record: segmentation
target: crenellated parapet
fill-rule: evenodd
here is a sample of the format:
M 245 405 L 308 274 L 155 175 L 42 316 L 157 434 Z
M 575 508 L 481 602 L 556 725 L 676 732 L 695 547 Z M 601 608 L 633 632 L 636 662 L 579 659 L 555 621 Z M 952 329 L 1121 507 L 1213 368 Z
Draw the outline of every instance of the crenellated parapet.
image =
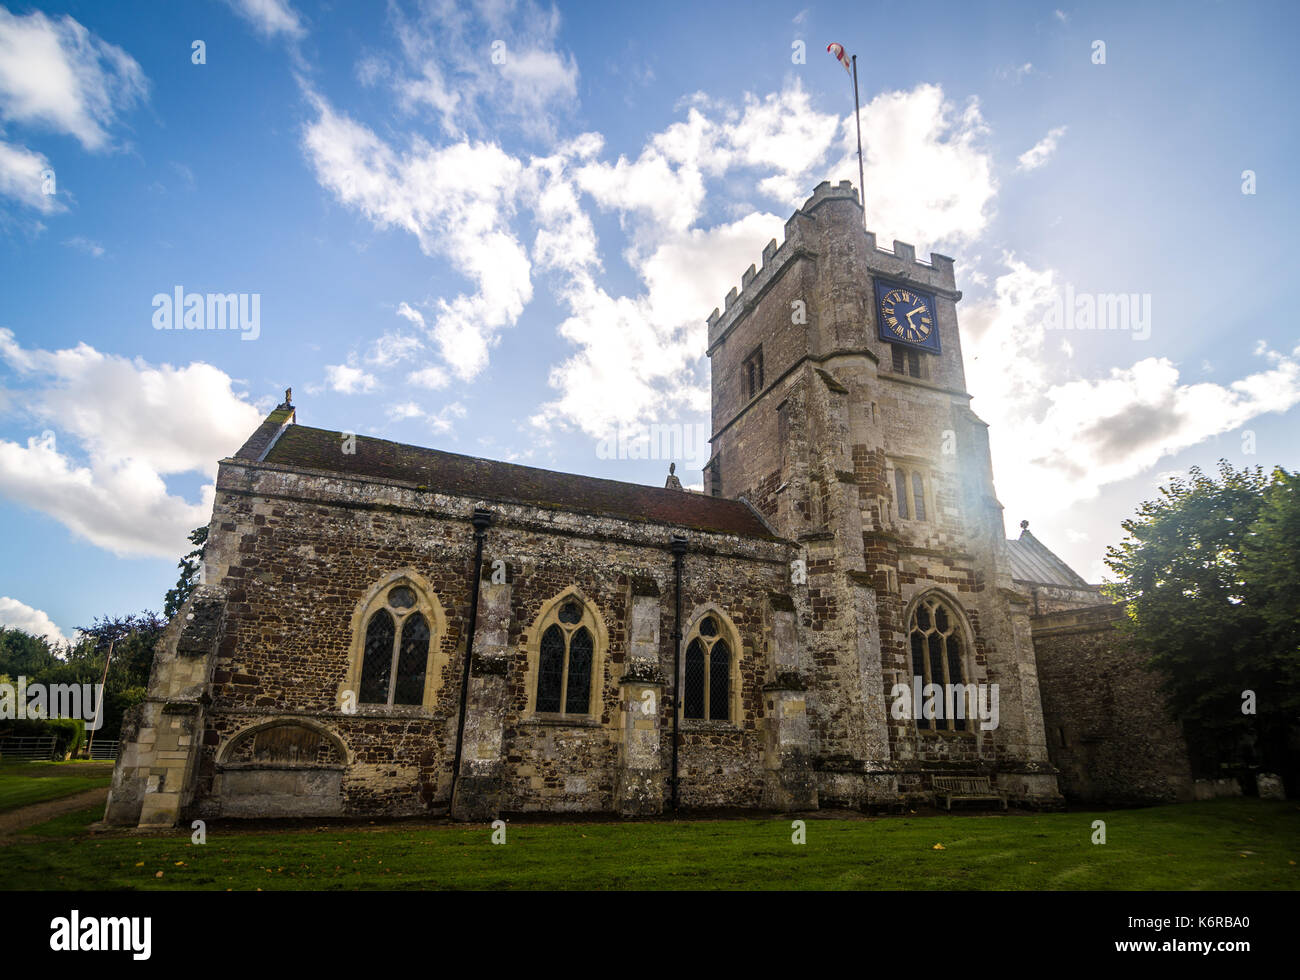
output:
M 707 319 L 709 349 L 713 348 L 729 329 L 752 309 L 789 264 L 802 257 L 814 258 L 825 250 L 825 239 L 835 222 L 825 208 L 856 213 L 856 228 L 861 229 L 861 207 L 856 188 L 847 180 L 834 185 L 826 181 L 817 186 L 812 195 L 786 222 L 783 242 L 772 239 L 762 251 L 761 265 L 751 265 L 742 275 L 740 287 L 729 290 L 721 309 L 715 308 Z M 864 241 L 863 255 L 867 269 L 886 277 L 908 282 L 955 301 L 962 297 L 955 284 L 954 259 L 932 251 L 928 262 L 917 259 L 914 245 L 895 240 L 892 249 L 878 247 L 875 233 L 863 230 L 861 234 Z

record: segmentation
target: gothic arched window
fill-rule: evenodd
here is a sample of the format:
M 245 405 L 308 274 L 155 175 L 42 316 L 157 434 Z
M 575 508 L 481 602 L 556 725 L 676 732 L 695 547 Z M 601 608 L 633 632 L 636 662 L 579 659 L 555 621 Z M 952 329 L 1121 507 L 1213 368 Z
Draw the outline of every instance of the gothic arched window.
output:
M 367 624 L 358 700 L 359 704 L 400 705 L 419 705 L 423 703 L 431 637 L 429 622 L 423 613 L 417 610 L 416 592 L 407 584 L 398 584 L 387 590 L 383 604 L 372 613 Z
M 734 647 L 721 626 L 719 616 L 708 614 L 700 619 L 688 638 L 684 661 L 683 680 L 682 717 L 688 719 L 731 721 L 732 680 Z
M 441 607 L 415 572 L 399 572 L 380 582 L 358 606 L 353 619 L 354 635 L 350 669 L 339 690 L 340 704 L 347 711 L 348 705 L 373 707 L 430 706 L 440 680 L 440 640 L 445 631 Z
M 965 731 L 970 714 L 968 703 L 963 703 L 962 718 L 953 717 L 953 699 L 946 696 L 953 688 L 944 685 L 965 685 L 963 634 L 959 615 L 945 600 L 936 595 L 923 596 L 915 605 L 908 624 L 913 680 L 919 677 L 922 685 L 937 684 L 943 693 L 936 700 L 936 705 L 943 704 L 942 717 L 914 719 L 919 730 Z
M 597 699 L 593 698 L 598 632 L 594 614 L 587 605 L 574 596 L 568 596 L 554 606 L 541 623 L 536 660 L 535 713 L 568 716 L 591 716 Z

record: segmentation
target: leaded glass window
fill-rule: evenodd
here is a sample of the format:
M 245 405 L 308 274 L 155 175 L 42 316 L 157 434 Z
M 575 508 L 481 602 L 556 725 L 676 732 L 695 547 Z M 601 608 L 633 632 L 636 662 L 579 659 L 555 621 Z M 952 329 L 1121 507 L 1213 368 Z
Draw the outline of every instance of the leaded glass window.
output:
M 538 649 L 538 671 L 535 704 L 535 712 L 570 716 L 591 715 L 592 678 L 595 660 L 594 618 L 581 602 L 568 598 L 560 604 L 543 630 Z
M 705 718 L 705 691 L 706 659 L 704 648 L 699 640 L 695 639 L 689 645 L 686 652 L 685 667 L 684 718 Z
M 895 477 L 896 503 L 898 511 L 898 516 L 902 519 L 907 519 L 909 515 L 906 473 L 900 468 L 895 468 Z
M 427 660 L 430 643 L 430 631 L 426 618 L 417 612 L 403 620 L 398 662 L 394 703 L 405 705 L 419 705 L 423 701 Z
M 367 623 L 360 680 L 359 703 L 367 705 L 421 705 L 424 699 L 432 634 L 429 622 L 424 614 L 416 610 L 418 599 L 414 589 L 406 585 L 398 585 L 388 590 L 380 607 L 372 613 Z
M 918 472 L 913 472 L 912 477 L 913 498 L 914 504 L 913 510 L 914 518 L 921 521 L 926 520 L 926 511 L 922 476 Z
M 371 617 L 367 630 L 361 680 L 360 703 L 387 703 L 395 630 L 393 617 L 386 609 L 380 609 Z
M 723 636 L 718 618 L 707 614 L 697 625 L 686 650 L 683 681 L 683 717 L 688 719 L 731 720 L 732 648 Z
M 917 603 L 911 615 L 909 626 L 913 683 L 940 685 L 941 692 L 935 700 L 936 705 L 943 704 L 942 717 L 914 719 L 920 730 L 967 731 L 967 715 L 972 705 L 963 702 L 963 718 L 951 717 L 946 692 L 953 689 L 945 685 L 964 685 L 963 641 L 958 617 L 938 596 L 925 596 Z
M 565 652 L 565 640 L 563 631 L 556 625 L 552 625 L 543 633 L 540 648 L 538 690 L 536 709 L 542 712 L 558 712 L 560 708 L 563 683 Z

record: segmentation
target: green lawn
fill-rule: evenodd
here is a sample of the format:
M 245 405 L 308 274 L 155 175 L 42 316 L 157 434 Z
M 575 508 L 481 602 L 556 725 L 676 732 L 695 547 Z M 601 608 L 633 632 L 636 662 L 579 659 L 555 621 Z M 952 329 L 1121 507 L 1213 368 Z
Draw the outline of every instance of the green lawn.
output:
M 192 845 L 188 828 L 170 837 L 72 836 L 99 814 L 91 809 L 30 830 L 61 839 L 15 843 L 0 852 L 0 887 L 43 889 L 677 889 L 1158 889 L 1300 889 L 1300 806 L 1246 799 L 1095 813 L 887 818 L 872 820 L 807 820 L 807 844 L 792 845 L 789 819 L 639 823 L 509 824 L 506 845 L 492 845 L 488 826 L 407 825 L 335 827 L 276 833 L 242 831 L 236 826 L 210 825 L 207 845 Z M 1106 820 L 1107 844 L 1091 844 L 1093 820 Z
M 0 813 L 31 804 L 64 797 L 110 784 L 113 767 L 111 762 L 97 763 L 75 762 L 0 762 Z

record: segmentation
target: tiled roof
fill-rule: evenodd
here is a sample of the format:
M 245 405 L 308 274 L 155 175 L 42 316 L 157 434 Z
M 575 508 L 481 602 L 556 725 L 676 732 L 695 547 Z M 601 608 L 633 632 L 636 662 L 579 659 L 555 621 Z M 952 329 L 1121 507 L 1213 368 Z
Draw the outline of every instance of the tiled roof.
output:
M 1011 561 L 1013 580 L 1037 584 L 1079 589 L 1089 587 L 1087 582 L 1075 572 L 1063 561 L 1025 529 L 1018 539 L 1009 539 L 1007 543 Z
M 666 489 L 559 472 L 472 457 L 357 435 L 354 453 L 342 453 L 343 433 L 290 424 L 265 453 L 265 461 L 276 465 L 409 483 L 439 492 L 487 500 L 497 500 L 692 529 L 770 539 L 775 537 L 746 503 L 682 490 Z M 241 458 L 258 458 L 240 451 Z

